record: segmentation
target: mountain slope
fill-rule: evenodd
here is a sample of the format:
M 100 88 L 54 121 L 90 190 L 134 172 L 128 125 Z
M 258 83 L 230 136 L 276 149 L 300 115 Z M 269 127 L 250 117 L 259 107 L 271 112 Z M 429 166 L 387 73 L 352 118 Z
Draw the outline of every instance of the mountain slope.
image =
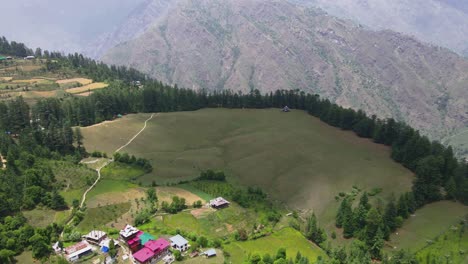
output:
M 143 34 L 110 50 L 103 58 L 104 62 L 135 67 L 163 81 L 194 89 L 229 89 L 247 92 L 253 88 L 266 92 L 282 89 L 298 89 L 315 93 L 347 107 L 359 108 L 382 117 L 392 116 L 400 120 L 404 120 L 436 138 L 441 138 L 454 130 L 468 125 L 467 99 L 468 62 L 448 50 L 425 45 L 410 37 L 388 31 L 368 31 L 349 22 L 337 19 L 317 10 L 278 1 L 262 1 L 180 0 L 169 9 L 170 14 L 156 19 Z
M 336 16 L 353 20 L 376 30 L 384 29 L 388 29 L 407 34 L 416 36 L 420 40 L 449 48 L 468 57 L 468 2 L 464 0 L 359 0 L 289 0 L 296 3 L 320 7 L 329 13 Z
M 0 17 L 0 29 L 1 35 L 16 41 L 24 42 L 32 48 L 39 47 L 50 50 L 55 50 L 69 52 L 85 52 L 94 39 L 109 31 L 114 29 L 115 25 L 123 21 L 130 11 L 144 0 L 82 0 L 78 1 L 56 0 L 38 1 L 40 0 L 16 0 L 14 1 L 2 1 L 1 6 L 3 12 Z

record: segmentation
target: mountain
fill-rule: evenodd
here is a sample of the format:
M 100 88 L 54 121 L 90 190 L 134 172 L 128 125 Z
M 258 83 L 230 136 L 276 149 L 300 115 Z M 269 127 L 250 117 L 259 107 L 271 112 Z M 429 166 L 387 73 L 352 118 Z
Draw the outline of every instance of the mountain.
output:
M 246 93 L 255 88 L 265 93 L 281 89 L 298 89 L 318 94 L 343 106 L 362 109 L 383 118 L 391 116 L 409 123 L 434 138 L 441 138 L 468 125 L 468 86 L 468 61 L 446 49 L 421 43 L 414 38 L 390 31 L 372 31 L 348 21 L 338 19 L 319 10 L 282 1 L 212 0 L 180 0 L 167 7 L 162 16 L 158 16 L 144 33 L 109 50 L 102 58 L 105 63 L 132 66 L 165 82 L 193 89 L 229 89 Z M 146 3 L 155 6 L 165 1 L 155 0 Z
M 370 28 L 375 30 L 388 29 L 407 34 L 412 35 L 423 41 L 449 48 L 463 55 L 468 56 L 468 1 L 464 0 L 352 0 L 290 0 L 296 3 L 319 7 L 331 14 L 339 17 L 353 20 Z
M 144 0 L 82 0 L 78 1 L 70 0 L 50 0 L 46 1 L 38 0 L 16 0 L 14 1 L 2 1 L 2 13 L 0 17 L 0 29 L 1 35 L 14 40 L 26 43 L 29 47 L 40 47 L 45 49 L 62 51 L 67 52 L 82 52 L 93 51 L 93 48 L 95 40 L 110 31 L 115 30 L 116 25 L 119 25 L 128 15 L 130 11 L 140 4 Z

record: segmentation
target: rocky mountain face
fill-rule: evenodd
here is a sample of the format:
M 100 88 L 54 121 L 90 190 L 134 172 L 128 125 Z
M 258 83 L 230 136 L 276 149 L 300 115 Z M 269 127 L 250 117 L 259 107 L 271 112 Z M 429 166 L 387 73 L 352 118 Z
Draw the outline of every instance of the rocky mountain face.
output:
M 255 89 L 266 92 L 282 89 L 299 89 L 320 95 L 344 106 L 362 109 L 371 114 L 376 114 L 380 117 L 391 117 L 408 122 L 425 133 L 439 139 L 468 125 L 468 61 L 448 50 L 422 43 L 411 37 L 389 31 L 371 31 L 349 21 L 340 20 L 316 9 L 283 1 L 251 0 L 173 0 L 170 6 L 163 0 L 148 1 L 149 6 L 164 5 L 163 9 L 139 36 L 110 49 L 102 58 L 107 63 L 132 66 L 165 82 L 189 88 L 214 90 L 227 89 L 245 92 Z
M 157 22 L 160 17 L 167 16 L 167 12 L 175 1 L 173 0 L 160 0 L 156 1 L 150 0 L 146 0 L 141 3 L 127 16 L 125 20 L 118 25 L 114 31 L 110 31 L 100 37 L 91 45 L 87 48 L 86 52 L 90 57 L 99 58 L 109 49 L 121 43 L 134 39 L 145 32 L 152 24 Z
M 311 6 L 317 6 L 325 10 L 332 15 L 352 20 L 376 30 L 387 29 L 415 36 L 417 38 L 426 42 L 449 48 L 465 56 L 468 56 L 468 1 L 464 0 L 352 0 L 289 0 L 295 3 Z

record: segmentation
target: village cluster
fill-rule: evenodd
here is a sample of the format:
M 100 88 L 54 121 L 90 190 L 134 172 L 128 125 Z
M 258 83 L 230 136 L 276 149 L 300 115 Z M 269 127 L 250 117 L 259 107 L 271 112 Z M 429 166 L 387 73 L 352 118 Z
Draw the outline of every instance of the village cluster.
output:
M 68 261 L 73 262 L 78 261 L 79 259 L 95 252 L 106 255 L 105 263 L 112 263 L 114 262 L 108 254 L 112 242 L 116 248 L 121 248 L 122 256 L 122 261 L 128 261 L 135 264 L 150 264 L 159 263 L 169 264 L 175 261 L 175 256 L 171 253 L 176 250 L 184 254 L 190 249 L 189 241 L 179 234 L 168 238 L 161 237 L 157 239 L 150 234 L 142 231 L 131 225 L 127 224 L 124 228 L 119 231 L 119 239 L 111 239 L 104 231 L 94 230 L 82 237 L 82 241 L 63 249 L 60 247 L 58 242 L 53 245 L 53 248 L 56 253 L 64 256 Z M 208 258 L 215 257 L 217 253 L 215 249 L 211 248 L 201 251 L 194 251 L 188 256 L 191 258 L 202 256 Z M 216 209 L 221 209 L 229 206 L 230 203 L 221 196 L 210 201 L 209 206 Z

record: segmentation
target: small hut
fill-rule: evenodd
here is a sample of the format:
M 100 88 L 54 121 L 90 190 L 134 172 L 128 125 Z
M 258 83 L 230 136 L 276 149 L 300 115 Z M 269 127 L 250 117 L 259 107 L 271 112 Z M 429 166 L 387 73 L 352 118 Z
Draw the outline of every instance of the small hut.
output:
M 290 108 L 287 106 L 285 106 L 282 110 L 282 112 L 290 112 Z

